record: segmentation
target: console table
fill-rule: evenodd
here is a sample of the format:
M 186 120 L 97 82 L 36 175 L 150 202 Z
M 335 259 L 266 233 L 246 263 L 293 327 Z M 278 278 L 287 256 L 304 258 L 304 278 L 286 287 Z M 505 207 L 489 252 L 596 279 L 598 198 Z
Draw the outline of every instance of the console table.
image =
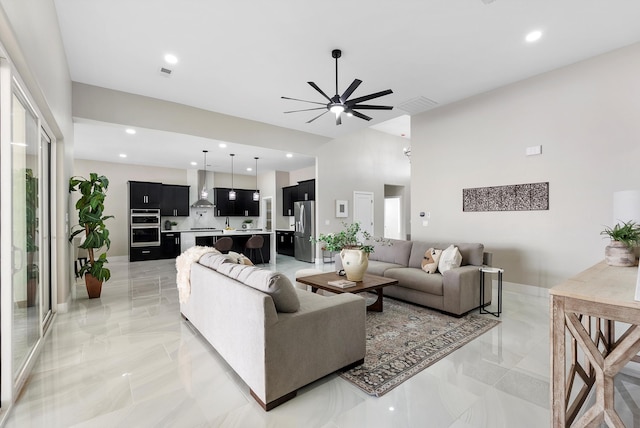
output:
M 625 426 L 614 409 L 614 377 L 630 360 L 639 361 L 636 356 L 640 350 L 640 301 L 634 300 L 638 269 L 630 267 L 613 267 L 601 262 L 550 290 L 551 320 L 551 427 L 567 427 L 575 422 L 575 426 L 597 426 L 603 422 L 612 428 Z M 590 391 L 594 385 L 596 389 L 595 404 L 576 421 L 576 418 L 584 404 Z M 615 321 L 627 323 L 631 326 L 616 340 Z M 574 384 L 578 378 L 583 382 L 582 389 L 572 395 Z M 567 353 L 571 359 L 568 371 L 566 361 Z M 578 346 L 584 355 L 580 358 Z M 570 334 L 567 341 L 566 330 Z

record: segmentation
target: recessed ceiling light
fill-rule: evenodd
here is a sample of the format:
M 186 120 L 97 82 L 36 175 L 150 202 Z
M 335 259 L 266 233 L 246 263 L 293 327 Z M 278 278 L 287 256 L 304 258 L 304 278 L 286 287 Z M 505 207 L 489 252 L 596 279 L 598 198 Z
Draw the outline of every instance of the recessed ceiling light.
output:
M 290 153 L 287 153 L 286 156 L 287 158 L 291 158 L 294 156 Z
M 122 158 L 126 158 L 127 156 L 126 154 L 122 153 L 118 155 L 120 156 L 118 157 Z
M 225 148 L 228 146 L 224 143 L 220 143 L 219 146 L 221 148 Z
M 167 54 L 164 56 L 164 60 L 168 63 L 171 64 L 175 64 L 178 62 L 178 58 L 175 55 L 171 54 Z
M 193 166 L 196 166 L 197 164 L 197 162 L 193 161 L 189 163 Z
M 246 170 L 248 171 L 252 171 L 252 168 L 251 167 L 247 167 Z
M 536 30 L 531 32 L 526 35 L 525 40 L 529 43 L 531 43 L 537 41 L 541 38 L 542 34 L 542 32 L 538 30 Z
M 136 134 L 136 130 L 134 129 L 129 128 L 125 131 L 127 134 L 134 135 Z

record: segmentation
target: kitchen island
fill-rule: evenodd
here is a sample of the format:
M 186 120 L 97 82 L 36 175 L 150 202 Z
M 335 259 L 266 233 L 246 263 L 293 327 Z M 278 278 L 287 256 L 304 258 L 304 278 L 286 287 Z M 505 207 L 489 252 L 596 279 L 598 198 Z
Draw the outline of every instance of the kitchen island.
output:
M 213 246 L 216 240 L 222 237 L 229 237 L 233 239 L 233 246 L 231 251 L 239 253 L 245 253 L 245 245 L 248 239 L 254 235 L 262 235 L 264 239 L 264 245 L 262 249 L 262 253 L 265 263 L 269 263 L 272 254 L 275 254 L 275 249 L 272 250 L 272 245 L 275 246 L 274 232 L 260 229 L 244 229 L 228 230 L 209 228 L 200 228 L 196 229 L 162 230 L 162 237 L 170 234 L 179 235 L 180 248 L 180 252 L 184 252 L 187 249 L 195 245 L 208 246 Z M 257 251 L 255 251 L 251 259 L 254 264 L 261 263 L 262 261 Z

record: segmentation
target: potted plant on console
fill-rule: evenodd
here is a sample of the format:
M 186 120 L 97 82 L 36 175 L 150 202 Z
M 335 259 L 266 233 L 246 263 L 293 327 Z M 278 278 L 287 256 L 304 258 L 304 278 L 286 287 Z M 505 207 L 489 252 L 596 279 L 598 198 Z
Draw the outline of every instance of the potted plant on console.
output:
M 613 228 L 607 227 L 600 234 L 607 236 L 611 239 L 610 243 L 605 249 L 605 259 L 606 263 L 612 266 L 634 266 L 638 264 L 635 254 L 635 248 L 640 242 L 640 226 L 633 221 L 628 221 L 621 224 L 616 224 Z
M 311 238 L 312 243 L 320 242 L 324 244 L 324 249 L 328 251 L 339 252 L 347 278 L 352 281 L 362 281 L 365 272 L 368 266 L 368 255 L 375 250 L 371 242 L 380 242 L 390 245 L 390 241 L 382 238 L 374 238 L 367 231 L 361 230 L 359 222 L 349 224 L 342 222 L 344 230 L 336 233 L 320 234 L 317 239 Z M 362 235 L 363 241 L 360 241 L 358 235 L 360 231 Z
M 79 247 L 87 250 L 88 260 L 78 272 L 81 277 L 85 273 L 85 281 L 89 298 L 100 298 L 102 283 L 110 279 L 110 270 L 103 266 L 108 262 L 106 252 L 101 253 L 97 258 L 95 253 L 105 246 L 108 251 L 110 244 L 109 231 L 106 227 L 104 221 L 114 216 L 104 216 L 104 202 L 109 181 L 106 177 L 92 172 L 88 179 L 76 176 L 69 178 L 69 192 L 80 191 L 81 195 L 75 206 L 78 212 L 78 224 L 73 227 L 69 239 L 70 243 L 77 234 L 85 233 L 85 240 Z

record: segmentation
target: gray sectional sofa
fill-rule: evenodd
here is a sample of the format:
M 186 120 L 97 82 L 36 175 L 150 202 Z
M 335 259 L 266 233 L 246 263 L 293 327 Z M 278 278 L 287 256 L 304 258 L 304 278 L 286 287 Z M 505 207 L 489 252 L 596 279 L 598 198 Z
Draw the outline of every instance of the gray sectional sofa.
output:
M 327 297 L 296 289 L 284 275 L 254 266 L 248 266 L 232 263 L 223 255 L 208 253 L 190 266 L 190 278 L 185 301 L 181 299 L 180 308 L 182 314 L 218 352 L 250 388 L 250 393 L 266 411 L 296 396 L 297 389 L 339 369 L 363 363 L 365 354 L 365 298 L 348 293 Z
M 484 252 L 483 243 L 462 243 L 456 244 L 462 256 L 461 266 L 445 272 L 429 274 L 422 270 L 421 264 L 426 251 L 430 248 L 445 249 L 452 243 L 395 240 L 391 240 L 391 245 L 374 243 L 374 251 L 369 256 L 369 265 L 366 273 L 397 279 L 399 285 L 384 287 L 384 295 L 436 309 L 456 316 L 460 316 L 480 306 L 480 273 L 479 268 L 483 265 L 491 266 L 491 253 Z M 490 304 L 492 296 L 491 286 L 486 286 L 484 304 Z M 337 270 L 343 269 L 339 254 L 335 257 Z

